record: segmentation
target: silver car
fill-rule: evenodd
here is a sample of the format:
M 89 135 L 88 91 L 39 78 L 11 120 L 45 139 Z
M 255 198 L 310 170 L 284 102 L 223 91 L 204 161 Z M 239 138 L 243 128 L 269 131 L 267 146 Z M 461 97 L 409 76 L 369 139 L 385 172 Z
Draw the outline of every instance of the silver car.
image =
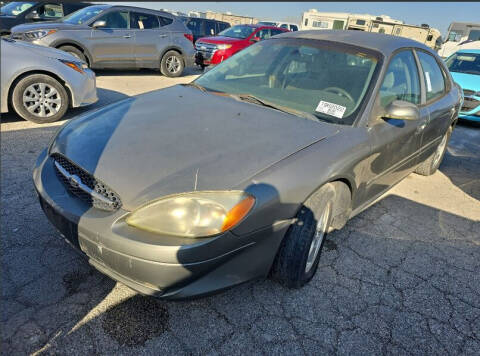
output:
M 94 5 L 79 10 L 57 22 L 18 25 L 12 28 L 11 38 L 27 41 L 37 44 L 61 49 L 88 63 L 91 68 L 143 68 L 160 69 L 163 75 L 171 77 L 177 77 L 181 75 L 185 67 L 194 66 L 194 56 L 193 37 L 190 30 L 172 14 L 164 12 L 126 6 Z
M 87 68 L 85 63 L 65 52 L 28 43 L 2 38 L 1 43 L 1 91 L 0 106 L 1 112 L 5 113 L 12 109 L 20 116 L 25 119 L 37 123 L 44 123 L 53 122 L 61 119 L 69 107 L 77 107 L 84 106 L 94 103 L 98 100 L 96 88 L 95 74 Z

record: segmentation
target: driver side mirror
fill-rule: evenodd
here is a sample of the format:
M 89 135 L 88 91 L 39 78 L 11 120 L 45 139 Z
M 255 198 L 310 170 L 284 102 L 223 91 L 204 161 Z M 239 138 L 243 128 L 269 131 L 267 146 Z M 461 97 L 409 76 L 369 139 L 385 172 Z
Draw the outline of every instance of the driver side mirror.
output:
M 94 29 L 99 28 L 106 27 L 106 21 L 102 20 L 97 20 L 99 21 L 95 21 L 92 26 Z
M 31 11 L 33 12 L 28 13 L 25 17 L 26 20 L 40 20 L 41 18 L 37 11 L 35 10 Z
M 261 40 L 260 37 L 252 37 L 254 38 L 250 39 L 250 42 L 255 42 L 253 43 L 258 42 Z
M 386 114 L 382 115 L 382 119 L 390 119 L 412 121 L 420 119 L 420 113 L 418 108 L 415 104 L 405 101 L 395 100 L 386 107 Z

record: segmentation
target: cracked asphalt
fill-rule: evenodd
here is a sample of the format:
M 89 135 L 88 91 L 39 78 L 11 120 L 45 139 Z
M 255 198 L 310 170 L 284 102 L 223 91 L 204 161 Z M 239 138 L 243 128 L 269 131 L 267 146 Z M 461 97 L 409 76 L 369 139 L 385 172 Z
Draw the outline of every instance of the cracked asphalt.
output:
M 461 123 L 455 130 L 440 170 L 430 177 L 411 175 L 398 185 L 382 200 L 350 221 L 344 229 L 329 235 L 318 271 L 311 283 L 299 290 L 289 290 L 270 280 L 255 281 L 207 298 L 183 302 L 167 302 L 141 296 L 98 272 L 65 243 L 44 216 L 38 203 L 31 180 L 31 170 L 37 156 L 46 145 L 60 123 L 37 125 L 8 114 L 1 117 L 1 293 L 0 320 L 1 354 L 179 354 L 323 354 L 480 355 L 480 127 Z M 120 74 L 115 72 L 98 73 L 99 101 L 97 107 L 124 97 L 190 80 L 198 73 L 192 72 L 186 77 L 171 80 L 149 71 Z M 69 113 L 70 117 L 86 110 L 79 109 Z

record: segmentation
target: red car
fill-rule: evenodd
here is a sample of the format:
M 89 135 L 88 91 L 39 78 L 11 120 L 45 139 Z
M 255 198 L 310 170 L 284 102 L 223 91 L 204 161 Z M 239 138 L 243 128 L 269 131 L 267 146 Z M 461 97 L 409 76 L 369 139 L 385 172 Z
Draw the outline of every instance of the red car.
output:
M 217 36 L 211 37 L 205 37 L 198 39 L 195 45 L 196 48 L 195 63 L 203 67 L 210 65 L 216 65 L 241 50 L 261 40 L 266 39 L 284 32 L 290 32 L 286 29 L 271 26 L 257 25 L 237 25 L 220 32 Z

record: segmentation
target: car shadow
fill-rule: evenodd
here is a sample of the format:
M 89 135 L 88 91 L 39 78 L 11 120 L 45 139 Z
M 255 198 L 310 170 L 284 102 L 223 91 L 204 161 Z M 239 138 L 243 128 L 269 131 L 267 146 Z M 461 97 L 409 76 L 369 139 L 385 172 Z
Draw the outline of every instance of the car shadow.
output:
M 101 107 L 126 98 L 129 96 L 120 92 L 108 89 L 97 88 L 98 101 L 91 105 L 83 107 L 71 108 L 68 109 L 64 117 L 59 122 L 63 121 L 68 120 L 89 110 L 96 109 Z M 14 112 L 11 109 L 9 113 L 5 113 L 1 115 L 1 122 L 4 123 L 21 121 L 25 120 L 19 116 Z
M 147 69 L 142 69 L 127 70 L 123 69 L 93 69 L 97 77 L 98 76 L 104 77 L 117 76 L 142 76 L 161 75 L 160 70 L 151 69 Z M 182 75 L 183 76 L 196 75 L 204 73 L 200 68 L 192 67 L 186 67 Z

